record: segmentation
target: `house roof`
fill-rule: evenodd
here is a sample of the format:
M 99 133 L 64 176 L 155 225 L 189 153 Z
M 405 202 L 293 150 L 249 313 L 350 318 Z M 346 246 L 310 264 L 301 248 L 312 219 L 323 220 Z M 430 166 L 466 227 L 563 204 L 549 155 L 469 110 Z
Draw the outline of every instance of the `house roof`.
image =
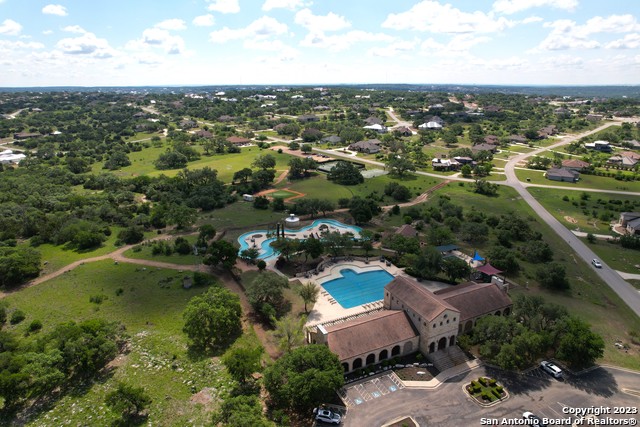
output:
M 473 146 L 472 147 L 472 151 L 476 152 L 483 151 L 495 151 L 497 148 L 497 146 L 493 144 L 481 143 Z
M 624 220 L 632 220 L 638 218 L 640 218 L 640 212 L 624 212 L 620 213 L 620 218 Z
M 580 175 L 579 174 L 579 173 L 573 170 L 564 168 L 551 168 L 546 171 L 547 176 L 565 177 L 570 178 L 575 178 Z
M 251 142 L 251 140 L 246 138 L 235 136 L 231 136 L 227 138 L 226 137 L 226 141 L 231 143 L 234 144 L 246 144 L 250 142 Z
M 401 301 L 421 317 L 427 321 L 432 321 L 447 309 L 456 312 L 460 312 L 455 307 L 435 295 L 430 291 L 416 282 L 400 276 L 393 279 L 390 283 L 385 286 L 385 290 Z
M 353 143 L 349 145 L 349 149 L 364 150 L 370 150 L 368 151 L 375 150 L 380 150 L 380 147 L 381 141 L 380 141 L 376 139 L 370 139 L 372 140 L 361 141 L 354 143 Z
M 326 137 L 321 139 L 323 141 L 331 143 L 338 143 L 342 141 L 342 140 L 339 136 L 333 135 Z
M 417 332 L 412 325 L 404 311 L 398 310 L 384 310 L 364 317 L 326 327 L 327 333 L 327 343 L 330 350 L 341 360 L 345 360 L 377 350 L 418 336 Z
M 511 306 L 512 302 L 508 295 L 504 292 L 494 283 L 490 283 L 478 284 L 474 282 L 468 282 L 468 283 L 445 289 L 436 293 L 445 301 L 457 308 L 460 312 L 460 321 L 461 323 L 479 316 L 489 314 L 507 307 Z
M 585 168 L 590 166 L 590 163 L 577 159 L 567 159 L 562 161 L 562 165 L 563 167 L 572 168 Z
M 626 227 L 635 230 L 640 230 L 640 218 L 638 218 L 628 221 Z
M 412 226 L 409 224 L 404 224 L 400 227 L 399 227 L 395 234 L 399 234 L 404 236 L 407 237 L 416 237 L 418 233 L 416 229 Z
M 383 123 L 383 121 L 377 117 L 372 116 L 365 119 L 365 123 L 366 123 L 369 125 L 379 124 L 379 125 Z

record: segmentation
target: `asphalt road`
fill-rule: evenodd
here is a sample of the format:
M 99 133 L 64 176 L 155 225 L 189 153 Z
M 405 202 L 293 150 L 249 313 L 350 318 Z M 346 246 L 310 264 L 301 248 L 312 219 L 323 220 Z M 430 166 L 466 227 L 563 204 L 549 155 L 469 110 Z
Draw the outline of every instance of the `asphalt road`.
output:
M 517 178 L 515 172 L 515 165 L 529 157 L 550 149 L 566 145 L 585 136 L 595 133 L 607 127 L 620 124 L 618 123 L 608 123 L 591 131 L 570 137 L 548 147 L 535 150 L 529 153 L 518 155 L 508 161 L 504 169 L 507 180 L 507 184 L 514 188 L 519 194 L 532 208 L 554 231 L 571 245 L 576 254 L 582 258 L 586 264 L 585 268 L 593 268 L 600 278 L 640 317 L 640 293 L 628 283 L 614 270 L 602 262 L 602 269 L 595 269 L 591 264 L 591 260 L 598 257 L 594 252 L 556 219 L 527 191 L 525 187 Z
M 565 381 L 559 381 L 537 370 L 527 375 L 517 375 L 488 368 L 479 368 L 450 380 L 433 390 L 403 389 L 350 408 L 343 424 L 345 427 L 380 426 L 399 417 L 410 415 L 423 427 L 445 427 L 480 426 L 482 420 L 522 419 L 523 412 L 530 411 L 542 418 L 565 419 L 570 418 L 569 409 L 562 408 L 584 408 L 592 406 L 609 408 L 618 407 L 628 407 L 640 410 L 640 397 L 631 393 L 640 393 L 640 374 L 612 368 L 600 368 L 578 377 L 569 376 Z M 481 375 L 494 377 L 506 387 L 510 395 L 508 399 L 488 408 L 482 407 L 472 401 L 463 390 L 464 385 Z M 638 413 L 627 415 L 620 414 L 600 415 L 600 419 L 606 416 L 614 418 L 633 418 L 640 420 Z

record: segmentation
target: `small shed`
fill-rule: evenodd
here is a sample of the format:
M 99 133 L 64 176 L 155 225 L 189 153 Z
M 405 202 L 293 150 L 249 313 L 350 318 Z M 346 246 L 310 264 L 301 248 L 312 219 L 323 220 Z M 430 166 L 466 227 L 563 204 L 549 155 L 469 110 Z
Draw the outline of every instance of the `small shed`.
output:
M 246 201 L 250 202 L 254 201 L 254 196 L 249 194 L 243 194 L 243 200 Z

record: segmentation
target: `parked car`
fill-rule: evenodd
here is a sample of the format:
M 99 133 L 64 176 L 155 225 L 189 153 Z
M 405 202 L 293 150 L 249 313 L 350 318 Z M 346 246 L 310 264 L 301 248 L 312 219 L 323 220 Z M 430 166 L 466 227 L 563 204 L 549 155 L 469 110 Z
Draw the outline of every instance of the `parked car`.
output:
M 563 374 L 561 369 L 558 366 L 551 362 L 546 361 L 542 361 L 540 364 L 543 370 L 544 370 L 556 378 L 562 378 Z
M 531 412 L 528 411 L 523 413 L 523 418 L 530 422 L 526 425 L 530 425 L 542 427 L 547 427 L 547 425 L 543 423 L 542 419 L 535 415 Z
M 315 416 L 315 420 L 318 421 L 329 424 L 339 425 L 341 422 L 341 415 L 330 410 L 324 409 L 320 409 L 316 408 L 314 411 Z
M 592 261 L 592 265 L 593 264 L 595 268 L 602 268 L 602 266 L 601 262 L 597 259 L 593 259 Z

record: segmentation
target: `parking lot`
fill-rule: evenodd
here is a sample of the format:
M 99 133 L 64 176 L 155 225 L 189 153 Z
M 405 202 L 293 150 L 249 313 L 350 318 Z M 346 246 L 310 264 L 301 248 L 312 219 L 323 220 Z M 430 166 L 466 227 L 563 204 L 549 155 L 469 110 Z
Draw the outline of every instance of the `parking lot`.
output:
M 382 398 L 405 387 L 395 374 L 392 372 L 380 376 L 376 376 L 368 380 L 363 380 L 347 385 L 340 390 L 339 394 L 348 407 L 356 406 L 373 400 Z
M 564 380 L 558 380 L 538 367 L 534 368 L 523 374 L 515 374 L 496 369 L 482 367 L 450 379 L 434 390 L 403 388 L 362 402 L 349 407 L 349 415 L 343 424 L 347 427 L 378 426 L 402 416 L 411 415 L 421 426 L 436 427 L 450 427 L 487 425 L 486 420 L 501 423 L 505 420 L 522 420 L 522 413 L 529 411 L 540 417 L 558 420 L 569 420 L 569 426 L 575 418 L 566 410 L 572 408 L 603 407 L 607 408 L 618 407 L 640 408 L 640 373 L 610 368 L 599 368 L 579 376 L 567 375 Z M 463 390 L 464 385 L 481 376 L 495 377 L 509 391 L 509 398 L 493 406 L 483 407 L 471 400 Z M 640 419 L 639 415 L 622 415 L 611 413 L 600 417 Z M 362 389 L 370 393 L 371 388 L 362 384 Z

